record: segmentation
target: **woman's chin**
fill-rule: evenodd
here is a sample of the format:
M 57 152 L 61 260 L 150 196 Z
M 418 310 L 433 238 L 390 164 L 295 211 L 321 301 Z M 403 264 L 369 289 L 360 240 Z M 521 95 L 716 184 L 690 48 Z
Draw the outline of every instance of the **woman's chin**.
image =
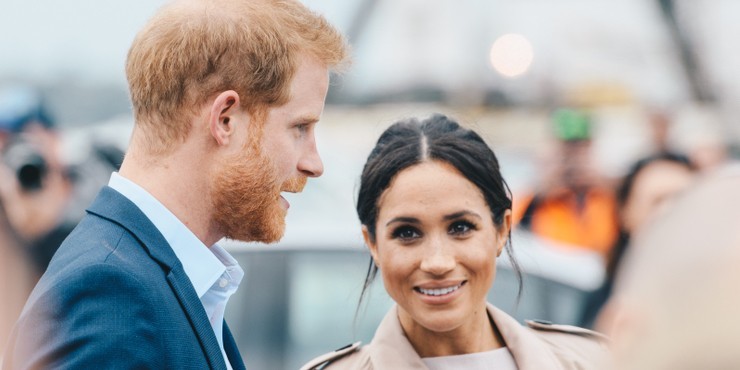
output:
M 413 314 L 408 315 L 408 319 L 414 322 L 412 325 L 422 328 L 427 331 L 438 333 L 445 333 L 450 332 L 462 326 L 466 319 L 470 318 L 458 309 L 450 308 L 445 309 L 425 310 L 415 310 Z

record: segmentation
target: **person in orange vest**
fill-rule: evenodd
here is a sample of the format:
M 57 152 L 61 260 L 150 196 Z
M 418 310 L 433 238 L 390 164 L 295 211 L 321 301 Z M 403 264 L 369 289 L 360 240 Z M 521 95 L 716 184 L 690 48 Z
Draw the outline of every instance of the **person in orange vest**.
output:
M 603 256 L 607 255 L 618 234 L 615 197 L 613 188 L 598 176 L 591 166 L 592 132 L 592 119 L 584 112 L 572 109 L 558 109 L 552 116 L 554 132 L 558 140 L 558 155 L 551 179 L 543 183 L 539 189 L 531 194 L 520 195 L 514 210 L 514 217 L 520 227 L 540 236 L 574 248 L 595 251 Z

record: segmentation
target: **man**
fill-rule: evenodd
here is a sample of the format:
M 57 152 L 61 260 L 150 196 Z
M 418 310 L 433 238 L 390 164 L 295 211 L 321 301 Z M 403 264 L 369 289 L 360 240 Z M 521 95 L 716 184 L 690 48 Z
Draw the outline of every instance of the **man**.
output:
M 348 51 L 341 35 L 322 18 L 293 0 L 197 0 L 173 2 L 160 10 L 138 34 L 129 51 L 126 69 L 136 123 L 123 164 L 88 210 L 88 214 L 64 242 L 26 304 L 5 357 L 5 368 L 135 368 L 210 369 L 245 368 L 223 317 L 225 305 L 244 274 L 234 259 L 215 243 L 224 237 L 247 241 L 274 242 L 282 236 L 288 203 L 279 193 L 301 191 L 308 177 L 319 177 L 324 170 L 315 146 L 314 128 L 322 113 L 329 82 L 328 72 L 344 63 Z
M 545 239 L 556 242 L 561 246 L 592 251 L 606 257 L 616 240 L 617 232 L 616 205 L 613 190 L 598 174 L 592 166 L 592 120 L 584 111 L 563 108 L 555 111 L 552 116 L 553 129 L 558 151 L 556 155 L 548 159 L 555 161 L 547 168 L 553 172 L 536 190 L 529 194 L 522 194 L 515 203 L 514 217 L 519 226 Z

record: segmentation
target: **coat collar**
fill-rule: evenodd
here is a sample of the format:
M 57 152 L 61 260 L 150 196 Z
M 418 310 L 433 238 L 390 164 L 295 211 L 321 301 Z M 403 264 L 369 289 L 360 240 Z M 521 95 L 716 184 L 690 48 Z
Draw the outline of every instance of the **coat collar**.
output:
M 87 212 L 115 223 L 126 229 L 137 239 L 153 260 L 160 264 L 167 275 L 167 280 L 189 319 L 190 323 L 194 330 L 206 355 L 211 368 L 218 369 L 226 369 L 226 365 L 215 335 L 211 326 L 204 308 L 194 288 L 175 253 L 162 235 L 134 203 L 118 192 L 106 185 L 100 192 L 89 208 Z
M 397 305 L 393 305 L 381 322 L 368 348 L 372 364 L 374 369 L 395 369 L 426 370 L 427 368 L 408 340 L 400 324 L 397 311 Z
M 87 211 L 87 212 L 103 218 L 115 223 L 128 230 L 139 241 L 150 256 L 157 262 L 168 272 L 177 266 L 181 266 L 180 262 L 172 249 L 159 231 L 136 205 L 123 195 L 106 185 L 100 192 Z
M 508 348 L 511 352 L 520 370 L 563 370 L 562 366 L 550 347 L 527 328 L 522 326 L 518 321 L 492 305 L 487 303 L 487 309 L 489 316 L 499 330 Z M 396 369 L 396 368 L 425 370 L 427 368 L 408 340 L 400 324 L 397 311 L 398 307 L 394 305 L 385 316 L 378 328 L 373 339 L 368 348 L 370 358 L 374 369 Z
M 489 316 L 494 322 L 516 362 L 519 370 L 563 370 L 562 366 L 550 347 L 538 337 L 529 329 L 521 325 L 518 321 L 501 310 L 488 303 L 487 308 Z

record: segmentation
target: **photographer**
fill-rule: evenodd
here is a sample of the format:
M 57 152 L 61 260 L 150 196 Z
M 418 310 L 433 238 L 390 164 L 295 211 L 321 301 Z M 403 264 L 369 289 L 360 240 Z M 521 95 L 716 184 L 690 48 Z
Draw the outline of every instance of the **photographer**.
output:
M 66 226 L 65 211 L 72 195 L 72 184 L 58 154 L 60 141 L 54 129 L 53 122 L 46 113 L 39 94 L 28 87 L 7 87 L 0 90 L 0 299 L 3 303 L 0 307 L 0 348 L 3 348 L 13 324 L 34 284 L 45 268 L 62 239 L 71 229 Z
M 46 106 L 39 92 L 27 86 L 0 87 L 0 299 L 3 303 L 0 307 L 0 361 L 10 332 L 32 288 L 43 273 L 60 244 L 85 214 L 85 209 L 102 186 L 106 184 L 111 172 L 118 170 L 123 157 L 123 149 L 90 139 L 89 150 L 80 162 L 70 163 L 62 160 L 61 150 L 62 140 L 54 123 L 46 111 Z M 81 147 L 74 147 L 79 155 L 88 150 Z
M 64 211 L 72 193 L 72 184 L 59 154 L 60 140 L 52 121 L 47 114 L 40 96 L 36 91 L 25 87 L 13 87 L 0 90 L 0 206 L 7 222 L 5 233 L 25 247 L 24 252 L 40 276 L 54 252 L 55 246 L 45 245 L 44 241 L 64 219 Z

